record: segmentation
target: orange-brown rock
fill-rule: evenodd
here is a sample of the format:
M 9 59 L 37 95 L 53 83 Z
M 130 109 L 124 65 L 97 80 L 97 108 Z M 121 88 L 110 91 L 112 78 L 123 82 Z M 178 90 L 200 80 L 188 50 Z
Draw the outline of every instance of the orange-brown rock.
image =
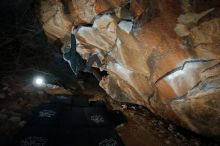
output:
M 63 42 L 66 37 L 70 36 L 71 29 L 72 27 L 72 23 L 70 18 L 64 14 L 64 8 L 62 3 L 58 0 L 41 0 L 40 3 L 40 16 L 42 23 L 43 29 L 44 29 L 46 34 L 50 39 L 54 40 L 59 39 Z
M 101 13 L 108 11 L 110 9 L 116 8 L 127 4 L 128 2 L 128 0 L 96 0 L 95 7 L 95 9 L 98 14 Z
M 131 0 L 129 9 L 126 1 L 105 0 L 98 0 L 80 1 L 72 0 L 72 4 L 70 13 L 72 17 L 71 21 L 76 25 L 83 24 L 91 24 L 91 26 L 79 26 L 76 36 L 79 44 L 77 48 L 78 53 L 86 60 L 90 54 L 96 52 L 99 56 L 108 75 L 100 82 L 100 86 L 114 99 L 123 102 L 129 102 L 144 105 L 156 114 L 162 117 L 173 121 L 195 132 L 208 136 L 220 137 L 220 108 L 219 104 L 220 88 L 220 24 L 220 2 L 216 0 L 208 2 L 196 0 L 192 3 L 187 0 L 180 1 L 164 0 L 166 1 L 152 0 L 145 1 Z M 50 23 L 49 27 L 44 27 L 46 33 L 50 33 L 49 37 L 58 38 L 63 38 L 65 33 L 66 23 L 58 25 L 54 23 Z M 60 17 L 56 17 L 62 22 L 64 22 L 64 18 L 68 16 L 61 11 Z M 52 9 L 50 13 L 42 14 L 42 21 L 44 21 L 44 17 L 52 17 L 53 12 Z
M 128 3 L 128 0 L 79 0 L 62 0 L 65 1 L 65 6 L 67 7 L 68 11 L 68 15 L 70 15 L 75 25 L 88 24 L 92 24 L 94 19 L 98 14 L 108 11 L 112 11 L 112 9 L 119 7 Z

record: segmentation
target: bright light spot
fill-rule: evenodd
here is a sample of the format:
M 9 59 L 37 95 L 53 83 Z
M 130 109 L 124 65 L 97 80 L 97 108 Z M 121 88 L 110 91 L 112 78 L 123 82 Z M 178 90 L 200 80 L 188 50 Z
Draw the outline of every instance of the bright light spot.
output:
M 45 85 L 44 78 L 42 77 L 36 77 L 33 82 L 34 85 L 40 87 L 44 85 Z
M 185 71 L 183 70 L 179 70 L 171 74 L 166 77 L 168 80 L 174 80 L 179 77 L 182 76 L 186 75 L 185 74 Z
M 129 75 L 133 73 L 132 71 L 117 63 L 115 63 L 115 64 L 117 71 L 123 73 L 121 74 Z

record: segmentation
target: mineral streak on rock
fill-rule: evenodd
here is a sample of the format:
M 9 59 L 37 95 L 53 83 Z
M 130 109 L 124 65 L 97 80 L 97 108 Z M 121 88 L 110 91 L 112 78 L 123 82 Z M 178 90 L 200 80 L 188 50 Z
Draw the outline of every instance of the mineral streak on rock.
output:
M 108 75 L 101 80 L 100 85 L 112 98 L 118 101 L 134 103 L 144 105 L 156 114 L 162 117 L 173 121 L 193 131 L 207 136 L 220 137 L 220 105 L 219 101 L 220 89 L 220 20 L 220 1 L 216 0 L 209 1 L 189 0 L 177 1 L 167 0 L 163 1 L 155 0 L 117 0 L 65 0 L 66 2 L 55 0 L 41 0 L 41 19 L 45 31 L 49 38 L 64 40 L 69 37 L 72 25 L 78 26 L 78 30 L 76 36 L 78 43 L 77 51 L 84 59 L 88 59 L 89 55 L 94 52 L 98 53 Z M 68 13 L 64 12 L 64 8 L 68 8 Z

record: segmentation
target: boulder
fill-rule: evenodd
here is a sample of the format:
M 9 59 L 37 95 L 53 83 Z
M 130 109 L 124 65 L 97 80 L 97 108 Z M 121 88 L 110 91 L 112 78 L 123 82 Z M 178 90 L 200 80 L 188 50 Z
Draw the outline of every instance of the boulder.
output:
M 93 26 L 94 27 L 80 27 L 76 35 L 78 41 L 82 44 L 86 44 L 87 46 L 91 46 L 91 48 L 96 48 L 106 52 L 110 51 L 110 49 L 114 46 L 116 39 L 117 35 L 116 34 L 117 23 L 113 18 L 112 16 L 108 15 L 103 15 L 95 20 Z M 97 41 L 98 40 L 100 41 Z
M 196 25 L 201 18 L 207 15 L 213 11 L 215 9 L 213 8 L 210 9 L 200 13 L 191 13 L 189 12 L 185 14 L 179 16 L 177 20 L 178 23 L 183 24 L 188 26 L 190 25 L 194 25 L 192 24 Z
M 115 8 L 115 14 L 119 19 L 128 20 L 133 20 L 134 18 L 131 12 L 132 11 L 130 11 L 125 7 L 117 7 L 119 8 Z
M 123 6 L 129 3 L 129 1 L 127 0 L 96 0 L 95 8 L 97 13 L 99 14 L 110 10 L 110 9 L 119 8 L 121 7 L 119 6 Z
M 79 0 L 81 1 L 75 0 L 69 0 L 71 1 L 69 5 L 68 6 L 70 14 L 72 17 L 75 25 L 84 24 L 92 24 L 96 16 L 101 13 L 108 11 L 113 11 L 113 9 L 127 4 L 128 2 L 128 0 Z
M 176 68 L 169 73 L 167 74 L 157 81 L 156 85 L 158 89 L 159 93 L 163 98 L 164 102 L 165 102 L 170 99 L 177 98 L 175 97 L 180 97 L 184 95 L 194 87 L 202 80 L 201 75 L 201 73 L 203 73 L 208 69 L 213 67 L 220 63 L 220 60 L 191 60 L 184 62 L 183 65 L 177 68 Z
M 83 24 L 87 24 L 89 23 L 90 25 L 97 14 L 95 9 L 95 5 L 96 1 L 94 0 L 70 0 L 71 2 L 69 6 L 69 10 L 70 14 L 72 17 L 75 25 Z
M 220 102 L 219 99 L 220 89 L 219 91 L 220 84 L 220 80 L 219 75 L 218 73 L 218 77 L 210 78 L 202 82 L 197 86 L 193 89 L 187 93 L 185 97 L 181 99 L 181 98 L 174 100 L 171 102 L 171 106 L 176 115 L 178 115 L 179 119 L 188 127 L 193 131 L 197 133 L 201 133 L 207 136 L 219 136 L 220 126 L 219 128 L 220 120 L 220 115 L 219 110 L 218 112 Z
M 123 27 L 122 26 L 122 30 L 119 26 L 117 30 L 118 35 L 118 39 L 116 43 L 116 48 L 118 50 L 114 52 L 118 55 L 117 56 L 116 60 L 120 60 L 117 62 L 120 62 L 127 68 L 131 70 L 134 70 L 145 76 L 149 76 L 150 75 L 150 71 L 148 67 L 147 62 L 145 61 L 147 58 L 147 50 L 140 44 L 139 43 L 133 35 L 128 35 L 130 34 L 125 31 L 124 30 L 128 29 Z M 140 54 L 142 55 L 139 55 Z
M 129 34 L 132 32 L 133 27 L 133 23 L 130 21 L 121 21 L 118 26 L 119 26 L 119 28 Z
M 108 75 L 101 80 L 100 85 L 113 99 L 122 102 L 127 102 L 144 105 L 154 113 L 164 118 L 177 123 L 197 133 L 208 136 L 220 137 L 220 127 L 219 118 L 220 110 L 218 98 L 220 94 L 219 90 L 220 80 L 220 54 L 219 41 L 220 35 L 219 28 L 220 24 L 219 17 L 219 3 L 214 0 L 209 2 L 195 0 L 194 4 L 189 1 L 174 1 L 168 0 L 164 1 L 156 0 L 155 1 L 135 0 L 128 1 L 124 0 L 114 1 L 116 0 L 84 0 L 80 1 L 72 0 L 69 5 L 71 14 L 72 21 L 75 25 L 79 25 L 76 35 L 78 43 L 77 51 L 84 59 L 88 59 L 90 54 L 95 52 L 98 53 Z M 51 22 L 49 27 L 44 27 L 45 32 L 49 32 L 56 38 L 63 38 L 67 32 L 65 28 L 67 23 L 57 23 L 60 25 Z M 60 22 L 64 22 L 63 16 L 68 16 L 60 12 L 63 18 L 59 17 Z M 52 17 L 52 11 L 45 16 Z M 83 24 L 91 24 L 86 26 L 80 26 Z M 53 34 L 51 28 L 55 28 Z M 56 2 L 57 7 L 60 2 Z
M 213 19 L 212 20 L 201 23 L 200 25 L 191 29 L 190 35 L 191 37 L 193 42 L 193 46 L 198 46 L 202 44 L 218 44 L 219 41 L 220 43 L 220 18 Z
M 72 29 L 72 23 L 70 18 L 64 14 L 64 8 L 62 3 L 57 0 L 41 0 L 40 3 L 40 17 L 42 22 L 42 26 L 45 31 L 45 33 L 50 39 L 55 40 L 60 39 L 61 41 L 65 41 L 66 37 L 70 37 L 71 27 Z
M 52 95 L 72 95 L 72 92 L 62 87 L 54 85 L 48 84 L 44 87 L 43 88 L 43 89 L 47 94 Z

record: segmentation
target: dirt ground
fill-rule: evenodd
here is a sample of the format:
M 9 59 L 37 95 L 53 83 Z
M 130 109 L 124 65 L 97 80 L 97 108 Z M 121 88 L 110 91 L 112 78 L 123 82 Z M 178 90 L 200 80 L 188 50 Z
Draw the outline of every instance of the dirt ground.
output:
M 218 146 L 220 143 L 214 140 L 202 137 L 199 136 L 191 132 L 181 128 L 171 123 L 167 122 L 166 122 L 158 117 L 155 116 L 147 110 L 145 109 L 141 110 L 127 109 L 124 112 L 128 119 L 128 123 L 121 127 L 118 127 L 117 130 L 122 138 L 126 146 L 150 146 L 148 145 L 155 146 L 160 146 L 164 145 L 175 146 Z

